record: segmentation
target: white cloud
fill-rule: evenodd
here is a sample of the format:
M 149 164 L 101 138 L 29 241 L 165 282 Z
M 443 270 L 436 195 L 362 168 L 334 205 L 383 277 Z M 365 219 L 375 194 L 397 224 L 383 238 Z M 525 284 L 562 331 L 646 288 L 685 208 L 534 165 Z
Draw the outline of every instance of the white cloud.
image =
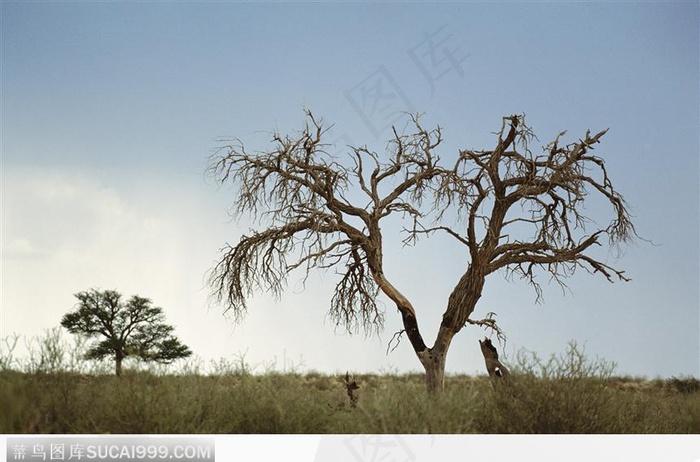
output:
M 155 183 L 131 178 L 128 185 L 110 178 L 113 187 L 84 173 L 50 173 L 4 172 L 2 282 L 0 336 L 16 332 L 28 337 L 41 335 L 42 330 L 58 326 L 61 316 L 75 305 L 74 293 L 91 288 L 115 289 L 127 296 L 137 294 L 148 297 L 165 310 L 168 321 L 176 326 L 176 333 L 206 362 L 222 357 L 233 359 L 242 352 L 250 363 L 263 367 L 274 362 L 281 368 L 294 364 L 321 370 L 378 370 L 402 362 L 412 370 L 420 366 L 408 348 L 386 357 L 386 342 L 398 327 L 398 318 L 391 317 L 383 340 L 338 334 L 325 316 L 335 280 L 321 276 L 313 278 L 303 294 L 297 293 L 296 278 L 290 278 L 290 288 L 278 302 L 263 294 L 249 301 L 249 313 L 241 325 L 235 326 L 226 320 L 218 308 L 207 310 L 208 291 L 204 278 L 224 242 L 238 240 L 236 226 L 227 222 L 226 208 L 177 181 Z
M 3 244 L 1 252 L 3 258 L 12 259 L 29 259 L 39 257 L 42 253 L 34 244 L 31 240 L 25 237 L 17 237 L 6 243 Z
M 205 276 L 223 243 L 237 240 L 236 227 L 228 222 L 224 207 L 210 206 L 211 198 L 198 195 L 191 186 L 177 182 L 154 184 L 152 179 L 143 181 L 131 178 L 128 185 L 113 178 L 101 181 L 79 172 L 39 174 L 23 172 L 4 172 L 2 280 L 0 338 L 17 332 L 28 338 L 42 335 L 43 330 L 59 326 L 61 317 L 75 305 L 74 293 L 91 288 L 116 289 L 126 296 L 136 294 L 151 298 L 155 304 L 164 308 L 168 322 L 175 325 L 177 334 L 205 363 L 221 357 L 232 359 L 243 352 L 252 365 L 264 366 L 276 360 L 278 367 L 300 362 L 311 368 L 330 368 L 342 357 L 340 366 L 355 370 L 368 362 L 366 348 L 384 350 L 377 342 L 365 343 L 361 336 L 350 338 L 334 335 L 332 326 L 324 325 L 328 297 L 317 293 L 318 283 L 301 295 L 295 295 L 291 289 L 278 303 L 263 295 L 250 300 L 250 313 L 241 325 L 235 326 L 226 320 L 218 308 L 208 309 L 208 289 L 205 285 Z M 382 366 L 392 359 L 379 357 Z M 117 187 L 106 186 L 105 181 L 113 182 Z M 308 332 L 321 332 L 309 337 Z
M 190 211 L 185 218 L 170 214 L 166 205 L 149 203 L 148 198 L 129 197 L 129 193 L 111 188 L 81 173 L 49 173 L 5 172 L 3 180 L 2 293 L 2 335 L 17 332 L 27 335 L 36 335 L 44 329 L 57 326 L 62 315 L 74 305 L 73 293 L 93 287 L 118 289 L 126 295 L 138 294 L 153 298 L 155 303 L 166 307 L 179 292 L 178 287 L 188 286 L 202 265 L 187 254 L 187 230 L 183 229 L 183 224 L 195 222 L 196 211 Z M 193 279 L 201 286 L 201 274 Z

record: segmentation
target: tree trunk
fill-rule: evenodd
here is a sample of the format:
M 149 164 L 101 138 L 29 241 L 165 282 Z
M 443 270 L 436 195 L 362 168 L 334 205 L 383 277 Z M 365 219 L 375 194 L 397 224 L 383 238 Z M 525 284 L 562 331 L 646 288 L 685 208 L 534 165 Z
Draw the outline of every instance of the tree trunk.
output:
M 453 290 L 448 301 L 448 306 L 441 323 L 434 346 L 430 348 L 418 349 L 416 343 L 412 342 L 415 350 L 426 372 L 426 383 L 428 392 L 432 394 L 444 390 L 444 383 L 446 358 L 452 339 L 459 332 L 474 309 L 481 295 L 485 280 L 485 274 L 482 267 L 471 265 Z M 404 317 L 404 325 L 408 330 L 408 326 Z
M 445 385 L 444 380 L 445 376 L 446 352 L 437 352 L 432 349 L 427 349 L 421 356 L 421 361 L 424 367 L 426 374 L 426 385 L 428 393 L 432 394 L 443 391 Z
M 444 380 L 445 376 L 446 357 L 452 340 L 456 332 L 452 329 L 448 329 L 442 326 L 438 333 L 437 339 L 433 348 L 427 348 L 421 352 L 417 352 L 420 360 L 423 365 L 426 372 L 426 384 L 428 392 L 432 394 L 443 391 L 445 386 Z
M 121 376 L 122 371 L 122 367 L 123 355 L 117 353 L 115 357 L 115 370 L 116 376 Z
M 413 348 L 426 372 L 426 384 L 428 392 L 432 394 L 444 390 L 446 356 L 453 338 L 463 327 L 481 295 L 485 280 L 485 271 L 482 265 L 470 265 L 450 295 L 447 309 L 443 317 L 434 346 L 429 349 L 425 343 L 419 330 L 414 308 L 409 300 L 386 279 L 380 269 L 381 265 L 375 262 L 372 272 L 375 281 L 384 294 L 394 301 L 401 314 L 405 331 Z

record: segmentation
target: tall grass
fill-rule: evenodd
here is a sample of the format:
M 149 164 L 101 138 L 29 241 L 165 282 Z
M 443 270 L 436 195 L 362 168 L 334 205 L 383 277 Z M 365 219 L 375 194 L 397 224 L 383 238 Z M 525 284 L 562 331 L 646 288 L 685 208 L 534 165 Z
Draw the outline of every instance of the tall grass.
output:
M 343 377 L 286 370 L 283 374 L 270 368 L 260 373 L 246 363 L 244 354 L 231 361 L 218 361 L 205 374 L 201 365 L 192 362 L 182 365 L 177 374 L 137 363 L 120 378 L 112 376 L 110 364 L 91 370 L 75 357 L 76 351 L 66 351 L 53 333 L 36 342 L 31 358 L 20 361 L 6 347 L 0 354 L 0 433 L 700 433 L 700 394 L 697 379 L 690 378 L 661 381 L 622 380 L 613 376 L 614 365 L 599 359 L 591 360 L 573 343 L 564 354 L 543 361 L 532 354 L 520 353 L 510 381 L 494 387 L 487 377 L 448 376 L 444 393 L 429 397 L 421 374 L 360 375 L 352 377 L 359 385 L 356 407 L 351 405 Z
M 691 396 L 664 386 L 650 386 L 640 380 L 638 390 L 622 389 L 613 377 L 615 364 L 599 359 L 589 362 L 584 351 L 572 342 L 565 353 L 560 356 L 552 356 L 545 362 L 533 354 L 519 353 L 512 379 L 507 383 L 502 384 L 489 394 L 475 417 L 478 431 L 496 433 L 700 433 L 700 394 L 696 393 Z

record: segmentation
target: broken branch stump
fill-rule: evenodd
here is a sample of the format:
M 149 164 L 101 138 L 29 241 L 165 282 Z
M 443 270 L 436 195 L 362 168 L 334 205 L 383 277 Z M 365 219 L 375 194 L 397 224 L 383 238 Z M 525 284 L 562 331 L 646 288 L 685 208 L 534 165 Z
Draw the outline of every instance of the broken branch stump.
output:
M 484 357 L 486 366 L 489 376 L 492 380 L 505 379 L 510 376 L 510 371 L 498 360 L 498 352 L 496 348 L 492 343 L 490 339 L 486 338 L 483 341 L 479 340 L 481 350 Z

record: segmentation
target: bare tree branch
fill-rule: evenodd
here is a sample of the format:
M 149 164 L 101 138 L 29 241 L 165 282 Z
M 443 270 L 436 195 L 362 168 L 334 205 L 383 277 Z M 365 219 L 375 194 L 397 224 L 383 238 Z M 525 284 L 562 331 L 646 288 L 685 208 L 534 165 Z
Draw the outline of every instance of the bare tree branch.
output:
M 487 317 L 479 320 L 467 319 L 467 323 L 488 329 L 495 333 L 501 344 L 505 346 L 507 339 L 505 332 L 497 325 L 495 318 L 496 313 L 492 312 L 487 313 Z

